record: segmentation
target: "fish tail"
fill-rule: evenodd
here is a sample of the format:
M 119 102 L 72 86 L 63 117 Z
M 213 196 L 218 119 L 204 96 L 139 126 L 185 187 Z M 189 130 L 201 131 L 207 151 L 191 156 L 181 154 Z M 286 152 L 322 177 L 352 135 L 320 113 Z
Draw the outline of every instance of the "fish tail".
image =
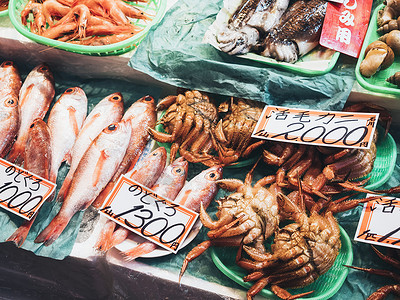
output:
M 18 164 L 22 164 L 24 160 L 25 145 L 19 141 L 17 140 L 12 147 L 8 156 L 7 160 L 12 163 Z
M 135 247 L 122 253 L 125 257 L 126 262 L 127 261 L 130 261 L 149 253 L 150 253 L 156 249 L 157 247 L 157 245 L 151 242 L 144 242 Z
M 115 184 L 115 182 L 110 181 L 107 185 L 97 197 L 96 199 L 92 204 L 93 207 L 97 209 L 99 209 L 103 204 L 106 198 L 113 188 Z
M 18 228 L 16 230 L 6 241 L 10 241 L 15 243 L 17 247 L 19 247 L 24 243 L 31 228 L 35 219 L 35 217 L 34 217 L 30 220 L 25 222 Z
M 112 237 L 116 224 L 115 222 L 111 220 L 107 220 L 100 234 L 100 236 L 95 246 L 95 249 L 102 252 L 107 252 L 111 247 L 112 241 Z
M 52 244 L 61 234 L 64 230 L 68 224 L 70 220 L 70 218 L 62 216 L 61 217 L 58 213 L 46 228 L 38 235 L 34 241 L 36 243 L 42 243 L 46 246 L 48 246 Z

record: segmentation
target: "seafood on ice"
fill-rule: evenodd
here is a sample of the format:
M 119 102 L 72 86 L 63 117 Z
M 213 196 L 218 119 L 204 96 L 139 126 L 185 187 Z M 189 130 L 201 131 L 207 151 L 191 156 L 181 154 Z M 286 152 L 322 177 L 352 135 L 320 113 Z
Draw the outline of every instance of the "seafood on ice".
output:
M 137 20 L 142 20 L 145 22 L 151 21 L 153 17 L 139 8 L 138 6 L 129 4 L 122 0 L 80 0 L 76 1 L 54 0 L 30 0 L 26 5 L 21 12 L 21 21 L 23 25 L 28 26 L 29 21 L 30 31 L 41 36 L 59 41 L 85 45 L 104 45 L 119 42 L 134 36 L 143 29 L 139 26 L 135 25 Z M 33 17 L 31 21 L 30 17 L 31 13 Z M 148 2 L 144 0 L 142 2 Z
M 88 101 L 85 93 L 80 87 L 73 87 L 67 89 L 61 96 L 51 109 L 48 120 L 48 124 L 51 134 L 52 160 L 49 180 L 55 183 L 57 178 L 58 169 L 63 161 L 70 161 L 71 152 L 70 152 L 81 129 L 87 114 L 87 109 Z
M 24 151 L 28 136 L 29 128 L 34 120 L 37 118 L 43 119 L 47 112 L 55 94 L 55 91 L 53 75 L 49 67 L 45 64 L 40 64 L 31 71 L 26 78 L 20 90 L 19 97 L 19 128 L 16 142 L 13 145 L 7 159 L 12 163 L 21 164 L 23 163 Z
M 18 132 L 19 124 L 19 109 L 18 105 L 19 93 L 22 83 L 19 73 L 15 65 L 12 61 L 5 61 L 0 66 L 0 157 L 4 158 L 10 149 Z
M 40 118 L 36 118 L 29 128 L 28 136 L 24 154 L 24 168 L 33 173 L 45 179 L 49 180 L 52 153 L 50 139 L 50 131 L 46 123 Z M 18 247 L 23 244 L 35 220 L 38 213 L 36 213 L 29 221 L 25 221 L 6 241 L 13 241 Z
M 68 191 L 70 185 L 76 169 L 81 159 L 93 141 L 103 129 L 111 123 L 120 121 L 123 113 L 123 96 L 119 93 L 114 93 L 102 99 L 92 110 L 86 118 L 71 150 L 70 167 L 69 171 L 63 182 L 58 194 L 57 199 L 59 200 L 63 199 Z
M 74 173 L 73 178 L 60 210 L 47 227 L 35 238 L 35 243 L 44 243 L 46 246 L 52 244 L 60 235 L 64 230 L 73 216 L 79 211 L 88 208 L 111 179 L 122 160 L 128 146 L 131 133 L 130 122 L 122 121 L 118 123 L 112 123 L 105 128 L 96 138 L 91 144 L 81 159 Z
M 251 1 L 241 0 L 243 1 L 224 0 L 224 6 L 217 16 L 216 20 L 210 27 L 206 33 L 203 41 L 209 43 L 218 49 L 232 55 L 252 52 L 281 61 L 292 63 L 297 61 L 301 56 L 309 52 L 318 45 L 321 30 L 327 6 L 327 2 L 323 0 L 300 0 L 290 3 L 286 0 L 278 1 Z

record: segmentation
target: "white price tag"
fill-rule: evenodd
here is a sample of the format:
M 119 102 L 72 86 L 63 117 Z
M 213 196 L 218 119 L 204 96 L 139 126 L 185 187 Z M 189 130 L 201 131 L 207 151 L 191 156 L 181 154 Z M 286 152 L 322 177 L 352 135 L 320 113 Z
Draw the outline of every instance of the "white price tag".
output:
M 346 148 L 352 148 L 369 149 L 376 126 L 379 115 L 378 113 L 343 112 L 333 111 L 321 111 L 289 108 L 274 106 L 266 106 L 263 111 L 253 132 L 252 137 L 270 140 L 293 143 Z
M 7 161 L 0 158 L 0 206 L 9 211 L 25 219 L 30 220 L 40 208 L 44 202 L 54 191 L 56 184 L 42 178 L 24 169 L 14 165 Z
M 381 198 L 370 201 L 364 204 L 364 207 L 359 221 L 357 230 L 354 239 L 361 242 L 396 248 L 400 249 L 400 199 L 392 197 L 381 197 Z
M 197 219 L 198 214 L 165 198 L 158 195 L 154 192 L 146 187 L 125 176 L 121 176 L 100 210 L 104 215 L 119 224 L 170 251 L 176 253 Z

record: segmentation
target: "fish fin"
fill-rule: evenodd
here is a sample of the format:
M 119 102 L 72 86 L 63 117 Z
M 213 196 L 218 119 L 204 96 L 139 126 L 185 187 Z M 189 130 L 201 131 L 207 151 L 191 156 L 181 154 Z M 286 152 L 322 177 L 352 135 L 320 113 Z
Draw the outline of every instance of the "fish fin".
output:
M 158 246 L 154 243 L 150 242 L 144 242 L 129 250 L 122 252 L 126 261 L 130 261 L 149 253 L 150 253 L 156 249 L 157 247 Z
M 36 243 L 42 243 L 46 246 L 48 246 L 52 244 L 61 234 L 64 230 L 68 224 L 70 220 L 70 218 L 65 217 L 58 215 L 57 214 L 54 218 L 46 228 L 38 235 L 34 241 Z
M 64 157 L 62 162 L 65 162 L 69 165 L 71 165 L 72 157 L 71 153 L 69 150 L 68 152 Z
M 99 209 L 103 204 L 106 198 L 113 188 L 115 184 L 115 182 L 110 181 L 104 189 L 100 193 L 92 204 L 93 207 L 97 209 Z
M 192 191 L 193 190 L 186 190 L 183 196 L 180 200 L 179 204 L 182 205 L 184 205 L 189 196 Z
M 111 220 L 107 220 L 107 221 L 104 225 L 100 234 L 100 236 L 95 246 L 94 246 L 96 250 L 103 252 L 103 253 L 109 251 L 107 250 L 111 249 L 112 243 L 112 237 L 116 224 L 115 222 Z
M 27 221 L 26 221 L 19 227 L 16 230 L 6 241 L 10 241 L 15 243 L 17 247 L 20 247 L 24 243 L 31 228 L 36 217 L 36 214 L 31 220 Z
M 77 136 L 79 132 L 79 128 L 78 123 L 76 117 L 76 109 L 74 107 L 70 106 L 67 109 L 69 113 L 69 120 L 72 125 L 75 136 Z
M 7 159 L 9 162 L 14 163 L 19 165 L 23 165 L 22 164 L 24 160 L 25 145 L 24 145 L 20 142 L 16 141 L 12 147 L 8 156 Z
M 34 85 L 33 83 L 31 84 L 27 87 L 25 92 L 24 95 L 23 94 L 21 98 L 20 96 L 19 102 L 19 106 L 22 107 L 27 97 L 31 92 L 32 88 L 33 90 Z
M 96 113 L 96 114 L 92 116 L 89 120 L 87 119 L 86 118 L 87 122 L 86 121 L 82 129 L 80 130 L 83 130 L 88 127 L 91 126 L 91 125 L 97 118 L 101 116 L 101 114 L 100 113 Z
M 100 178 L 104 164 L 104 163 L 109 156 L 105 151 L 106 150 L 102 150 L 100 153 L 100 156 L 95 167 L 94 171 L 93 175 L 94 174 L 92 185 L 93 187 L 96 186 Z

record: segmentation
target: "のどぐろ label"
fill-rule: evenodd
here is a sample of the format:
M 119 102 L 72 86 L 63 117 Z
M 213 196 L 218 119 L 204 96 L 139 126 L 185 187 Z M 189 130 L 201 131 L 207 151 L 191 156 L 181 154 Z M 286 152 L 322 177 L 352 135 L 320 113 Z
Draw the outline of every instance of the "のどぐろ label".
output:
M 5 209 L 29 221 L 37 212 L 46 199 L 55 191 L 56 184 L 40 177 L 3 159 L 0 159 L 0 206 Z
M 104 215 L 114 221 L 118 224 L 172 252 L 177 254 L 179 247 L 189 233 L 197 218 L 198 214 L 157 194 L 148 188 L 125 176 L 121 176 L 100 210 Z

